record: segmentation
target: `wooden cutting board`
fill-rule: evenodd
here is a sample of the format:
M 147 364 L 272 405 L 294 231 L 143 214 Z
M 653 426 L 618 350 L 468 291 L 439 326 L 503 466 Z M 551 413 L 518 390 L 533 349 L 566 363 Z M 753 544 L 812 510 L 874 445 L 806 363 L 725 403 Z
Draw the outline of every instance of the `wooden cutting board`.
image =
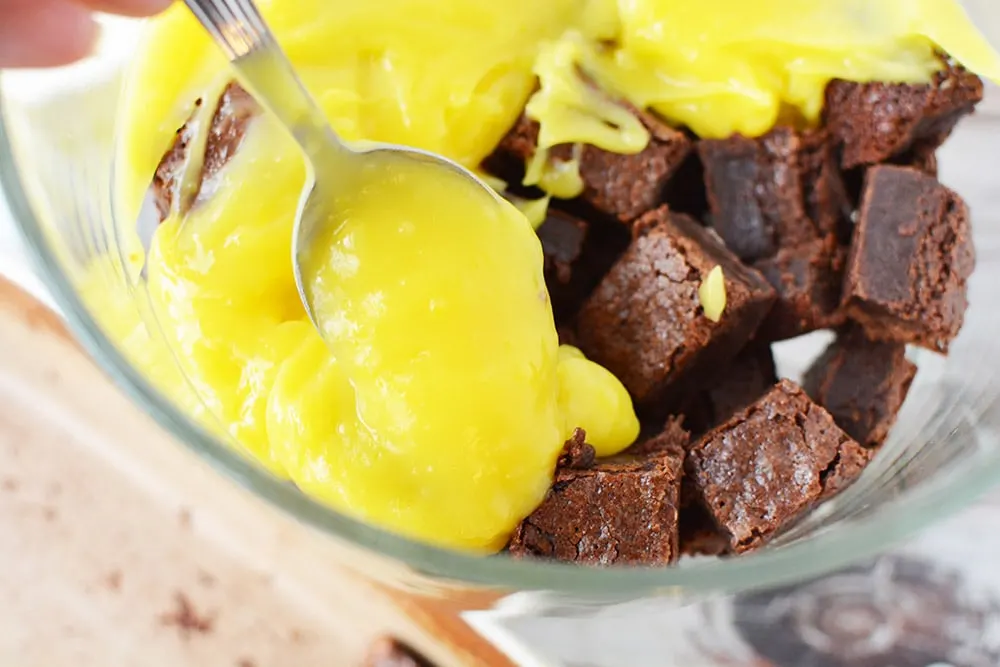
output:
M 179 667 L 333 667 L 359 665 L 370 642 L 384 633 L 404 638 L 441 665 L 507 665 L 512 664 L 459 619 L 457 609 L 470 603 L 423 599 L 371 583 L 343 568 L 330 539 L 305 527 L 223 478 L 166 434 L 122 395 L 72 340 L 58 317 L 12 284 L 0 278 L 0 665 L 15 667 Z M 488 605 L 488 596 L 473 601 Z

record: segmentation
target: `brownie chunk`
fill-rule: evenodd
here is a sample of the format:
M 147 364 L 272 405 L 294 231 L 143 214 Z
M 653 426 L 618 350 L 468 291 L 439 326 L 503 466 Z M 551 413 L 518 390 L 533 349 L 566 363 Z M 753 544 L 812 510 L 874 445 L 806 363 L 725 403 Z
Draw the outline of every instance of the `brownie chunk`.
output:
M 715 234 L 688 217 L 661 207 L 635 222 L 633 243 L 583 306 L 578 317 L 577 335 L 580 347 L 588 357 L 605 366 L 621 380 L 641 408 L 659 408 L 667 415 L 672 401 L 719 375 L 752 337 L 774 301 L 774 290 L 758 273 L 742 265 Z M 722 267 L 728 303 L 719 323 L 705 317 L 699 300 L 698 287 L 716 265 Z
M 809 395 L 831 413 L 837 424 L 849 435 L 864 447 L 877 447 L 884 442 L 902 406 L 918 368 L 905 357 L 905 345 L 900 343 L 872 341 L 866 338 L 860 328 L 853 327 L 839 333 L 837 338 L 811 367 L 804 380 L 804 387 Z
M 581 198 L 599 211 L 627 222 L 658 206 L 663 200 L 666 185 L 690 152 L 692 143 L 684 133 L 671 128 L 650 114 L 633 110 L 652 135 L 648 146 L 638 154 L 627 155 L 610 152 L 585 144 L 579 154 L 580 174 L 585 187 Z M 534 155 L 537 147 L 539 124 L 523 115 L 483 165 L 487 170 L 510 183 L 519 183 L 524 177 L 525 165 Z M 565 162 L 573 158 L 573 145 L 554 146 L 549 153 L 549 160 Z
M 961 328 L 967 306 L 967 280 L 974 269 L 975 257 L 967 206 L 959 196 L 933 178 L 912 168 L 889 166 L 871 168 L 866 178 L 861 207 L 847 266 L 844 287 L 844 306 L 848 317 L 860 323 L 870 338 L 912 343 L 944 353 Z
M 179 211 L 186 211 L 190 206 L 190 201 L 182 203 L 180 188 L 188 161 L 191 148 L 191 143 L 195 135 L 194 120 L 204 101 L 199 98 L 195 103 L 195 108 L 188 120 L 176 132 L 174 140 L 155 170 L 151 187 L 154 201 L 161 221 L 169 217 L 176 203 Z
M 544 275 L 552 303 L 554 316 L 558 325 L 565 326 L 571 321 L 586 298 L 591 294 L 614 263 L 626 249 L 630 241 L 628 230 L 615 221 L 593 211 L 586 221 L 568 212 L 550 208 L 544 221 L 537 231 L 544 253 Z
M 433 663 L 429 661 L 403 642 L 392 637 L 382 637 L 375 641 L 370 647 L 364 663 L 364 667 L 434 667 Z
M 924 143 L 924 150 L 937 148 L 948 136 L 959 120 L 972 112 L 976 104 L 982 100 L 984 91 L 983 83 L 978 77 L 957 65 L 945 62 L 945 67 L 927 84 L 880 83 L 859 83 L 836 80 L 827 87 L 825 107 L 825 126 L 842 146 L 841 163 L 845 169 L 889 161 L 893 157 L 904 153 L 917 143 Z
M 809 399 L 803 390 L 793 383 L 783 380 L 753 405 L 704 436 L 689 452 L 686 468 L 693 490 L 716 524 L 728 533 L 731 550 L 738 553 L 758 548 L 784 526 L 798 517 L 815 503 L 843 489 L 857 477 L 869 460 L 870 452 L 856 443 L 836 425 L 829 413 Z
M 674 561 L 678 555 L 677 529 L 679 488 L 684 454 L 683 449 L 666 447 L 644 457 L 633 458 L 623 457 L 600 462 L 588 469 L 565 467 L 557 470 L 554 483 L 542 504 L 517 527 L 508 549 L 516 557 L 532 556 L 593 565 L 662 565 Z
M 204 154 L 197 156 L 191 155 L 191 143 L 197 131 L 198 108 L 204 103 L 201 99 L 196 102 L 196 108 L 186 123 L 178 130 L 174 141 L 155 171 L 151 187 L 161 222 L 174 211 L 185 213 L 194 205 L 210 197 L 218 187 L 219 173 L 229 162 L 241 146 L 250 122 L 261 112 L 259 105 L 238 83 L 232 82 L 224 90 L 217 103 L 212 117 Z
M 218 175 L 238 151 L 243 142 L 250 122 L 262 112 L 261 108 L 249 93 L 237 83 L 233 82 L 228 85 L 221 96 L 210 126 L 201 176 L 201 187 L 195 202 L 209 198 L 213 195 L 219 184 Z
M 777 291 L 777 300 L 757 333 L 757 340 L 768 342 L 786 340 L 812 331 L 839 326 L 846 320 L 841 306 L 842 290 L 847 251 L 832 235 L 797 246 L 781 249 L 774 257 L 757 261 L 753 265 Z
M 706 186 L 713 226 L 730 249 L 743 260 L 749 262 L 772 257 L 782 248 L 793 247 L 832 235 L 843 235 L 850 213 L 850 206 L 829 137 L 822 131 L 797 132 L 789 128 L 779 128 L 757 140 L 738 135 L 722 140 L 699 141 L 698 150 L 704 165 Z
M 714 385 L 697 395 L 685 410 L 686 424 L 692 432 L 699 435 L 730 419 L 734 414 L 745 409 L 772 388 L 778 380 L 771 348 L 767 345 L 750 343 L 733 361 L 726 369 L 724 376 Z

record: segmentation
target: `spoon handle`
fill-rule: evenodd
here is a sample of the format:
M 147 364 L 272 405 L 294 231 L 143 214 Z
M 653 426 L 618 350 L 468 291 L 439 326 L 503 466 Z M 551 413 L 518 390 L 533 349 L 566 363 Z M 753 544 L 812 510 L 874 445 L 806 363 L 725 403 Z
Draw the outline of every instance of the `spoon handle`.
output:
M 258 101 L 270 110 L 286 127 L 314 165 L 330 157 L 331 151 L 345 156 L 351 152 L 333 131 L 323 113 L 303 84 L 252 0 L 185 0 L 185 4 L 223 50 L 239 74 L 241 79 Z

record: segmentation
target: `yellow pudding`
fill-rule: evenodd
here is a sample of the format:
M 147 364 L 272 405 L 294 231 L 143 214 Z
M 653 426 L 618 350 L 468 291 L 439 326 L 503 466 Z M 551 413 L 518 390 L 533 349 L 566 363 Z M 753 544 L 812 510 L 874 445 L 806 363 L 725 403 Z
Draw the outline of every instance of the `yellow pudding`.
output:
M 325 337 L 313 330 L 299 302 L 291 272 L 291 228 L 306 172 L 296 146 L 269 117 L 252 119 L 240 148 L 188 211 L 179 206 L 160 224 L 146 253 L 130 228 L 118 230 L 129 253 L 122 268 L 111 258 L 92 267 L 88 298 L 136 364 L 198 420 L 310 494 L 351 515 L 438 545 L 481 552 L 500 549 L 514 528 L 544 498 L 562 443 L 580 426 L 601 456 L 617 454 L 637 438 L 638 424 L 628 394 L 617 379 L 572 348 L 559 347 L 544 282 L 540 244 L 524 212 L 415 168 L 398 174 L 382 168 L 356 175 L 359 199 L 350 204 L 351 215 L 318 243 L 308 268 Z M 1000 66 L 952 2 L 887 1 L 877 12 L 854 2 L 708 0 L 695 4 L 663 0 L 509 0 L 385 0 L 374 4 L 343 0 L 270 0 L 259 4 L 335 129 L 347 139 L 397 142 L 437 152 L 475 170 L 524 110 L 541 123 L 540 147 L 583 142 L 621 153 L 641 152 L 650 136 L 631 114 L 592 87 L 595 81 L 605 90 L 705 136 L 765 132 L 788 106 L 807 122 L 816 121 L 824 87 L 831 78 L 923 80 L 939 65 L 933 53 L 938 45 L 977 72 L 996 78 Z M 208 115 L 233 74 L 184 8 L 178 5 L 150 25 L 127 88 L 118 160 L 119 220 L 134 220 L 155 168 L 181 125 L 193 117 L 194 145 L 205 146 Z M 528 174 L 555 197 L 572 197 L 581 186 L 572 161 L 553 171 L 541 159 Z M 121 270 L 138 286 L 130 292 L 110 286 Z

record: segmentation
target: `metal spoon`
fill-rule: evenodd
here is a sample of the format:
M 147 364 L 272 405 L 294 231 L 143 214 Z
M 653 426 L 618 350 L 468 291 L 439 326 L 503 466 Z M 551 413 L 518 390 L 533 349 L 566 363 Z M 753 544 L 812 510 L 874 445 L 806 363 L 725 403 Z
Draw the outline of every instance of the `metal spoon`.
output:
M 303 276 L 302 265 L 313 240 L 325 238 L 324 230 L 337 223 L 336 204 L 343 189 L 352 187 L 345 174 L 357 173 L 373 164 L 390 171 L 394 164 L 417 161 L 422 164 L 421 168 L 442 170 L 452 175 L 457 172 L 467 179 L 470 187 L 485 189 L 500 205 L 500 197 L 474 174 L 458 164 L 436 154 L 399 145 L 383 144 L 367 144 L 363 150 L 351 148 L 340 139 L 330 126 L 323 112 L 301 82 L 252 0 L 185 0 L 186 5 L 224 51 L 239 74 L 244 85 L 264 107 L 271 111 L 290 132 L 303 152 L 309 167 L 307 181 L 300 201 L 292 234 L 292 261 L 295 281 L 301 300 L 312 323 L 323 334 L 323 327 L 316 315 L 312 290 Z

